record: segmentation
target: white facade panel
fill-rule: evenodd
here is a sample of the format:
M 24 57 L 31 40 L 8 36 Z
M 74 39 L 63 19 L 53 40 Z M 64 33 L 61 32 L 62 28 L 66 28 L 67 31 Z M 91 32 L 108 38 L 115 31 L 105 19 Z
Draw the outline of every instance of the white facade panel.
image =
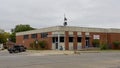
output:
M 87 36 L 91 34 L 88 32 L 86 32 L 85 35 L 87 35 Z
M 73 43 L 69 43 L 69 50 L 73 50 Z
M 78 43 L 77 48 L 77 50 L 81 50 L 82 48 L 82 43 Z
M 52 50 L 56 50 L 56 44 L 54 43 L 52 43 Z
M 69 32 L 69 35 L 73 35 L 73 32 Z
M 82 33 L 81 32 L 77 32 L 77 35 L 82 35 Z

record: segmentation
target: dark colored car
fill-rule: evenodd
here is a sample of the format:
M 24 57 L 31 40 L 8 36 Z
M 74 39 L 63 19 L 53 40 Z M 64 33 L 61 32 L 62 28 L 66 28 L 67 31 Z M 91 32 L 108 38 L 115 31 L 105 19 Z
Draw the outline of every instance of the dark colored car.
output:
M 26 51 L 26 47 L 25 47 L 22 45 L 14 45 L 14 46 L 8 49 L 9 53 L 14 53 L 25 52 Z

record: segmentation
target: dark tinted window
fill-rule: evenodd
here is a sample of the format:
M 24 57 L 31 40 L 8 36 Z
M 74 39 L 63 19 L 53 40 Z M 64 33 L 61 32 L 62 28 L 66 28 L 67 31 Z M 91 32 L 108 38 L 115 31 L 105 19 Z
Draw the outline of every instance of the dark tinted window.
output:
M 55 37 L 53 37 L 52 40 L 53 43 L 55 43 Z
M 53 37 L 52 39 L 53 43 L 58 42 L 58 38 L 57 37 Z
M 73 37 L 69 37 L 69 42 L 73 42 Z
M 29 35 L 24 35 L 24 39 L 29 39 Z
M 60 37 L 60 42 L 64 42 L 64 37 Z
M 41 38 L 46 38 L 48 35 L 48 33 L 41 33 Z
M 78 42 L 81 42 L 81 39 L 83 38 L 79 37 L 77 39 Z
M 33 34 L 32 33 L 31 38 L 37 38 L 37 34 Z

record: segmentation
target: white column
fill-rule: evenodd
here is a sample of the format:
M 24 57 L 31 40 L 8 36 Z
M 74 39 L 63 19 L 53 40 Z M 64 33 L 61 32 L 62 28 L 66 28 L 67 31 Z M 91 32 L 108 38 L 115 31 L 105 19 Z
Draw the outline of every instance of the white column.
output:
M 60 35 L 58 31 L 58 51 L 60 48 Z

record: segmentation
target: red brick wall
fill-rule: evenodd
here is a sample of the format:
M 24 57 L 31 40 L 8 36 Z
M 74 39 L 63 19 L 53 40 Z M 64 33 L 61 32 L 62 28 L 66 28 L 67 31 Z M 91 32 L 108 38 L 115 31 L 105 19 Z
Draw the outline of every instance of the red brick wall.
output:
M 69 48 L 69 32 L 67 31 L 65 31 L 65 49 L 68 50 Z
M 113 43 L 113 42 L 117 40 L 120 41 L 120 33 L 92 33 L 94 32 L 90 33 L 91 38 L 92 36 L 91 40 L 91 44 L 93 40 L 93 35 L 100 35 L 100 44 L 105 43 L 109 46 L 109 47 L 114 48 Z
M 16 36 L 16 44 L 23 44 L 23 36 Z
M 114 41 L 120 41 L 120 33 L 109 33 L 108 36 L 108 41 L 112 48 L 115 48 L 113 44 Z M 120 48 L 120 47 L 119 46 L 119 48 Z
M 99 35 L 100 37 L 99 41 L 100 39 L 100 44 L 107 43 L 107 33 L 90 33 L 91 39 L 91 43 L 92 45 L 92 41 L 95 39 L 93 39 L 93 35 Z
M 77 49 L 77 39 L 78 35 L 77 37 L 77 32 L 73 32 L 74 38 L 74 40 L 73 45 L 74 49 Z
M 52 38 L 50 37 L 42 39 L 40 33 L 39 34 L 38 32 L 37 37 L 38 38 L 34 39 L 31 38 L 31 34 L 29 35 L 29 39 L 23 39 L 23 38 L 22 34 L 21 36 L 16 36 L 16 44 L 22 44 L 26 46 L 28 49 L 30 47 L 30 43 L 32 43 L 37 39 L 38 40 L 43 40 L 47 41 L 47 46 L 46 47 L 47 49 L 51 49 L 52 45 Z M 49 32 L 48 35 L 52 35 L 52 32 Z
M 82 32 L 82 41 L 81 39 L 82 43 L 82 48 L 85 48 L 86 43 L 85 39 L 86 35 L 85 37 L 85 32 Z
M 48 45 L 48 49 L 52 49 L 52 37 L 48 37 L 47 39 Z M 51 36 L 52 34 L 52 32 L 50 32 L 47 34 Z
M 120 41 L 120 33 L 102 33 L 90 32 L 90 45 L 92 45 L 93 37 L 93 35 L 100 35 L 100 41 L 101 45 L 103 43 L 108 43 L 108 45 L 109 45 L 113 48 L 114 48 L 113 43 L 113 42 L 117 40 Z M 16 36 L 16 44 L 22 44 L 26 46 L 28 49 L 30 44 L 31 43 L 37 39 L 34 39 L 31 38 L 31 33 L 29 36 L 29 39 L 23 39 L 23 38 L 22 34 L 21 36 Z M 51 49 L 52 47 L 52 37 L 49 37 L 42 39 L 40 33 L 37 34 L 38 37 L 36 38 L 39 40 L 46 40 L 48 44 L 47 47 L 47 49 Z M 65 49 L 68 50 L 69 48 L 69 32 L 67 31 L 65 31 Z M 74 44 L 74 49 L 77 49 L 77 32 L 73 32 L 74 37 L 74 41 L 73 46 Z M 85 33 L 86 32 L 82 32 L 82 47 L 84 48 L 86 43 L 85 40 L 85 36 L 86 38 Z M 48 35 L 52 35 L 52 32 L 48 32 Z
M 32 44 L 33 42 L 34 41 L 37 39 L 33 39 L 32 40 L 31 35 L 29 35 L 29 39 L 23 39 L 23 35 L 19 36 L 16 36 L 16 44 L 22 44 L 26 46 L 28 49 L 31 42 Z

